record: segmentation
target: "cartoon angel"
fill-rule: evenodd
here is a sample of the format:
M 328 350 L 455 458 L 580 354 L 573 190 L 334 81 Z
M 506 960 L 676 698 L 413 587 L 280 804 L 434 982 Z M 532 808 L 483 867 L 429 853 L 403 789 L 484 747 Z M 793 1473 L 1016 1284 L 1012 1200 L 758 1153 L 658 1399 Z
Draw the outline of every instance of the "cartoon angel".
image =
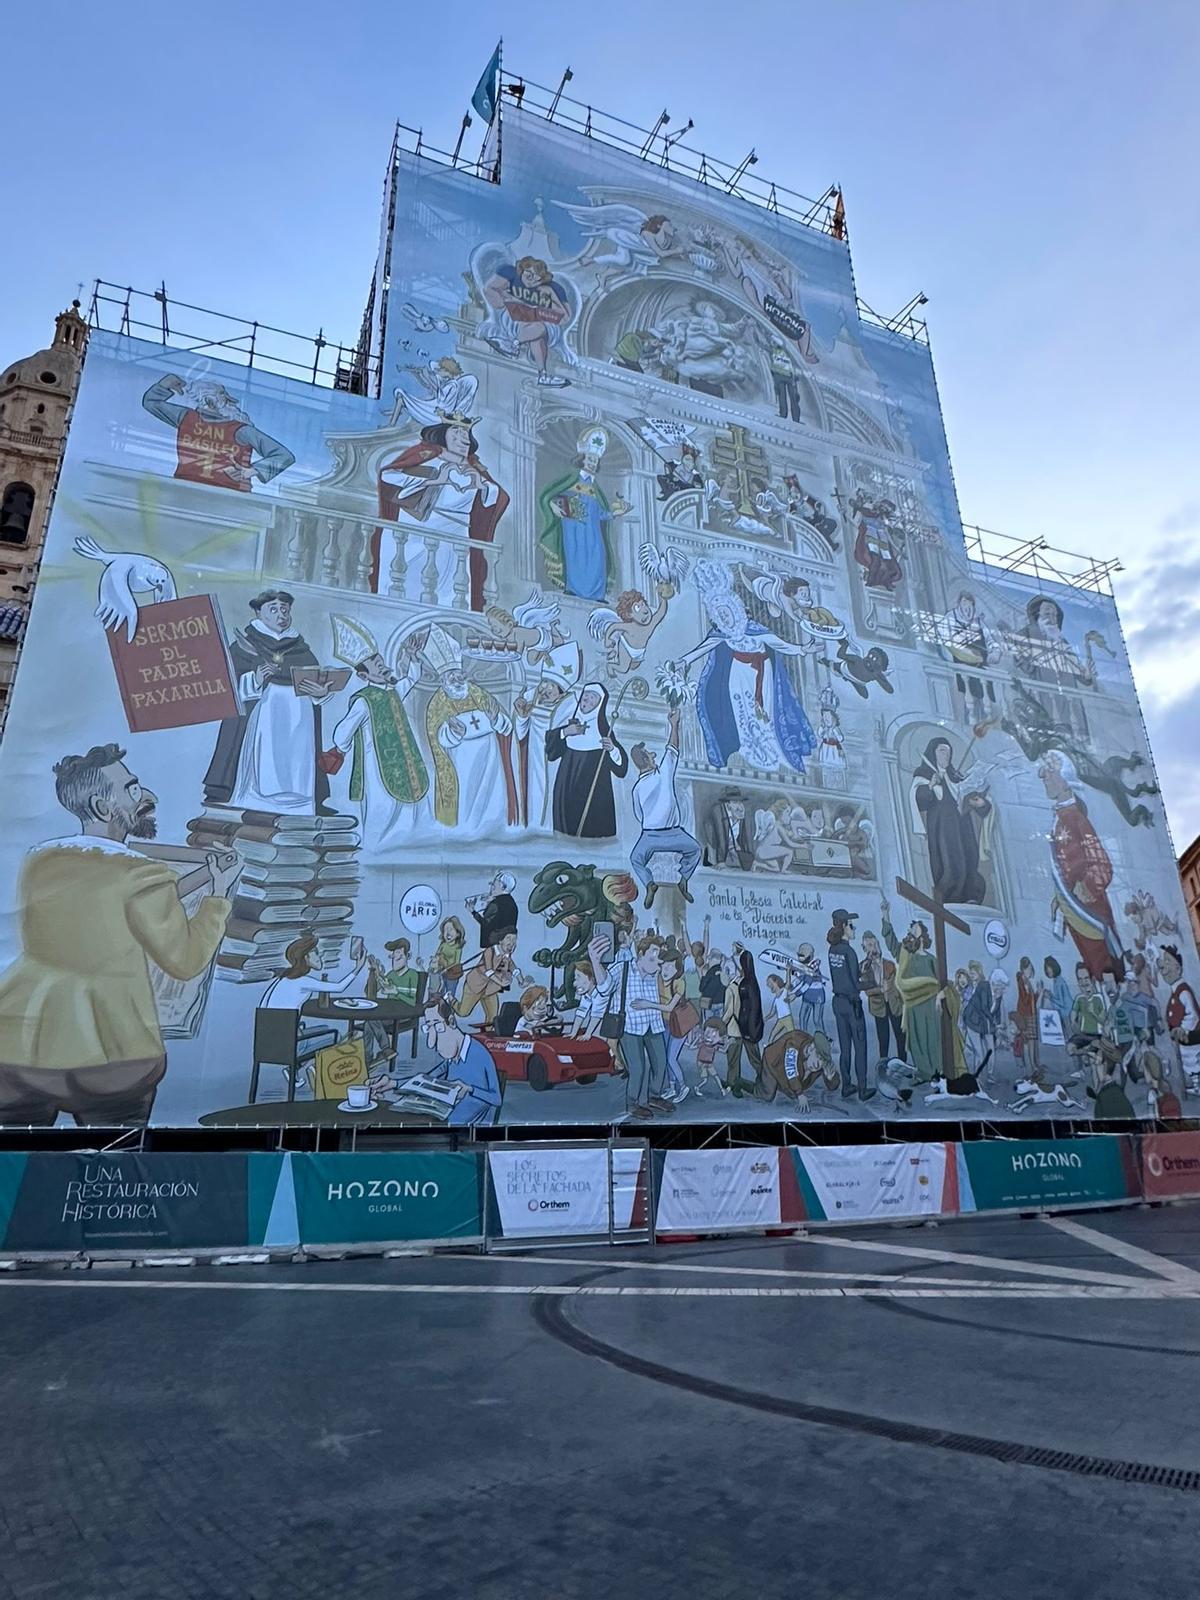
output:
M 682 552 L 672 545 L 662 554 L 648 541 L 639 548 L 639 560 L 643 570 L 656 584 L 658 603 L 653 610 L 640 590 L 628 590 L 619 595 L 614 608 L 598 607 L 591 614 L 588 625 L 593 637 L 605 643 L 608 671 L 624 676 L 642 663 L 651 637 L 666 615 L 669 603 L 686 578 L 689 564 Z
M 674 256 L 685 256 L 686 247 L 673 223 L 665 215 L 649 215 L 633 205 L 616 203 L 581 206 L 556 201 L 568 213 L 581 229 L 587 242 L 580 258 L 580 265 L 591 265 L 615 273 L 626 270 L 644 272 L 649 266 Z M 605 241 L 611 248 L 602 253 L 599 247 Z

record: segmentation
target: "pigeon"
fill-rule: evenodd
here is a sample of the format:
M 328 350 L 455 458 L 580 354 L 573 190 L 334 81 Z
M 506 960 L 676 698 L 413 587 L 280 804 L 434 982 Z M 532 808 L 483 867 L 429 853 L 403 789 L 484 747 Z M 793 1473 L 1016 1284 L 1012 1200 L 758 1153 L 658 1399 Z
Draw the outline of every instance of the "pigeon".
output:
M 100 580 L 97 606 L 94 613 L 106 630 L 117 631 L 124 623 L 130 643 L 134 639 L 138 621 L 138 605 L 134 592 L 150 592 L 150 604 L 175 599 L 177 595 L 174 579 L 166 566 L 143 553 L 129 552 L 110 553 L 98 545 L 93 538 L 81 536 L 74 540 L 74 550 L 80 556 L 106 564 Z

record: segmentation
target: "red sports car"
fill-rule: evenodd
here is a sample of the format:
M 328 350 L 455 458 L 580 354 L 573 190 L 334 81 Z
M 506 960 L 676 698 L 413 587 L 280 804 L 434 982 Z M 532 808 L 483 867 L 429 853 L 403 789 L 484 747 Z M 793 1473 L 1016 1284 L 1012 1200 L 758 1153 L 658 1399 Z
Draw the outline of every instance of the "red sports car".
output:
M 486 1029 L 475 1030 L 475 1035 L 490 1053 L 499 1073 L 511 1081 L 527 1081 L 535 1091 L 542 1091 L 565 1082 L 592 1084 L 599 1075 L 615 1073 L 614 1062 L 606 1041 L 598 1038 L 572 1038 L 559 1034 L 500 1036 Z

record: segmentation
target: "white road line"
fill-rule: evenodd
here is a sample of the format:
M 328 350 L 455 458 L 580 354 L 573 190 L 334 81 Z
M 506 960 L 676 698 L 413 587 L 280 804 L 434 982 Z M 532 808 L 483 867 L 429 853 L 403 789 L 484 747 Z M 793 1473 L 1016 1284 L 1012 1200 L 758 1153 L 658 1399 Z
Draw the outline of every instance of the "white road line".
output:
M 1200 1287 L 1200 1273 L 1184 1265 L 1067 1218 L 1047 1217 L 1041 1220 L 1061 1232 L 1079 1240 L 1100 1251 L 1128 1261 L 1159 1277 L 1181 1285 Z
M 1115 1285 L 1138 1285 L 1146 1280 L 1137 1277 L 1062 1266 L 968 1253 L 849 1239 L 823 1233 L 796 1237 L 788 1243 L 847 1249 L 886 1254 L 894 1254 L 932 1261 L 982 1267 L 1056 1279 Z
M 1130 1285 L 1094 1284 L 1021 1285 L 1011 1290 L 994 1284 L 986 1288 L 923 1288 L 868 1286 L 787 1287 L 709 1286 L 398 1284 L 197 1281 L 181 1280 L 97 1279 L 73 1277 L 40 1279 L 10 1278 L 0 1283 L 0 1295 L 9 1290 L 26 1289 L 229 1292 L 240 1293 L 272 1292 L 329 1294 L 488 1295 L 528 1297 L 665 1298 L 945 1298 L 1013 1300 L 1091 1298 L 1125 1300 L 1200 1299 L 1200 1289 L 1146 1279 Z
M 583 1269 L 590 1267 L 638 1271 L 782 1278 L 791 1281 L 831 1280 L 839 1284 L 850 1278 L 856 1282 L 897 1285 L 967 1287 L 984 1288 L 998 1285 L 1014 1288 L 1030 1286 L 1023 1280 L 1004 1280 L 908 1274 L 899 1280 L 894 1272 L 889 1274 L 853 1270 L 831 1271 L 802 1269 L 739 1267 L 672 1262 L 613 1260 L 578 1256 L 560 1258 L 540 1255 L 476 1255 L 456 1257 L 460 1260 L 524 1266 L 560 1265 Z M 1145 1281 L 1139 1277 L 1104 1277 L 1116 1285 L 1139 1286 Z M 999 1259 L 994 1264 L 998 1270 L 1010 1264 Z

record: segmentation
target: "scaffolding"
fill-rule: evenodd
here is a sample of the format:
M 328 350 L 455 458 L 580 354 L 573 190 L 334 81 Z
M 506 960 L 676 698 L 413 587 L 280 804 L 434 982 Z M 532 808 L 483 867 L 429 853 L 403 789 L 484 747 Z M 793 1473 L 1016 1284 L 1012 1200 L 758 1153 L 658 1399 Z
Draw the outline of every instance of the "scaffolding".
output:
M 287 331 L 256 319 L 242 318 L 169 297 L 165 281 L 152 291 L 95 280 L 87 313 L 90 326 L 145 340 L 198 355 L 210 355 L 226 361 L 316 385 L 362 395 L 378 395 L 379 375 L 377 361 L 358 343 L 346 344 L 327 338 L 322 327 L 314 336 Z

